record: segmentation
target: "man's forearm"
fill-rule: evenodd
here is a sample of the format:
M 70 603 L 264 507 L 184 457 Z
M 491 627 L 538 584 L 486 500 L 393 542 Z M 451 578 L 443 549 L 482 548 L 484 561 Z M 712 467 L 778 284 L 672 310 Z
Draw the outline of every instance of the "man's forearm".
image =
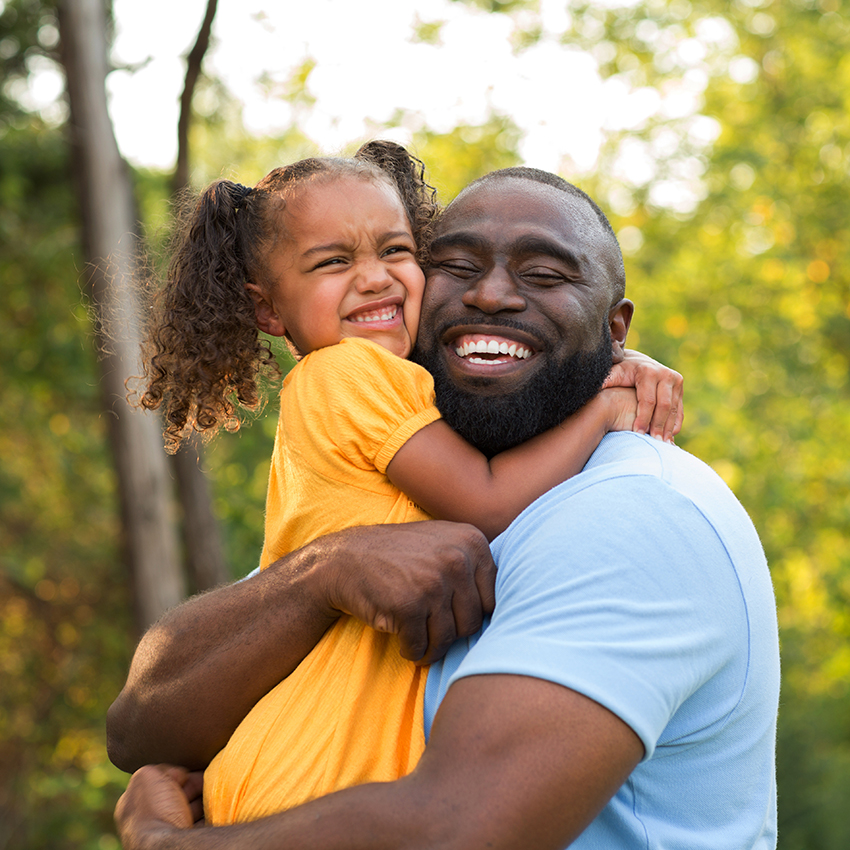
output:
M 204 768 L 256 702 L 299 664 L 338 616 L 315 591 L 315 574 L 323 555 L 314 549 L 305 547 L 252 579 L 198 596 L 168 613 L 144 635 L 134 657 L 125 687 L 107 714 L 107 735 L 110 758 L 122 769 L 132 771 L 146 763 L 169 762 Z
M 293 810 L 248 823 L 224 827 L 174 828 L 161 820 L 151 820 L 146 823 L 133 824 L 129 819 L 121 825 L 122 846 L 127 850 L 273 850 L 356 850 L 388 850 L 402 847 L 408 849 L 433 847 L 422 830 L 417 833 L 417 801 L 406 793 L 402 782 L 359 786 L 319 799 Z
M 127 683 L 107 715 L 109 757 L 122 769 L 134 770 L 144 764 L 168 762 L 194 768 L 205 767 L 260 698 L 296 668 L 342 611 L 379 630 L 398 634 L 403 656 L 426 664 L 442 656 L 457 637 L 473 634 L 494 605 L 495 568 L 485 537 L 473 526 L 442 522 L 416 523 L 354 528 L 320 538 L 248 580 L 201 595 L 172 610 L 143 637 L 132 662 Z
M 593 700 L 552 682 L 512 675 L 478 675 L 455 681 L 440 707 L 427 748 L 413 774 L 394 782 L 374 783 L 345 789 L 268 818 L 234 826 L 190 828 L 198 812 L 188 805 L 200 790 L 186 782 L 184 773 L 174 768 L 148 767 L 134 776 L 115 814 L 125 850 L 347 850 L 468 850 L 485 846 L 497 850 L 562 850 L 583 831 L 628 776 L 643 754 L 642 742 L 624 722 Z

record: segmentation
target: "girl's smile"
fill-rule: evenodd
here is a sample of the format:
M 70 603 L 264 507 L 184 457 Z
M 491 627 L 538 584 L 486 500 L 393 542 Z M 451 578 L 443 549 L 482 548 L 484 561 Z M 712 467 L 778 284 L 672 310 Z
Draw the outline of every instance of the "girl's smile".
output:
M 384 299 L 379 303 L 374 304 L 370 303 L 356 309 L 346 317 L 349 321 L 361 323 L 369 323 L 372 330 L 381 325 L 386 328 L 392 323 L 400 323 L 403 312 L 403 300 L 397 297 Z

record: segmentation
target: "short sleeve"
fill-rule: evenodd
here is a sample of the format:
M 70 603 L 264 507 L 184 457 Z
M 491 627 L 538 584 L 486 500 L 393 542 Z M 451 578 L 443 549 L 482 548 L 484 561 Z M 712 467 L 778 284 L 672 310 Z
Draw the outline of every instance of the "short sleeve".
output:
M 395 454 L 412 435 L 441 416 L 435 405 L 433 380 L 428 372 L 418 365 L 396 356 L 377 344 L 361 339 L 346 339 L 339 344 L 312 352 L 296 368 L 298 378 L 291 383 L 286 415 L 300 420 L 298 432 L 312 434 L 331 464 L 336 458 L 362 469 L 376 469 L 383 474 Z
M 457 668 L 448 684 L 464 676 L 499 673 L 526 675 L 553 681 L 586 695 L 615 713 L 638 734 L 649 757 L 677 709 L 723 669 L 739 684 L 728 689 L 724 701 L 714 704 L 715 716 L 704 722 L 722 724 L 739 699 L 747 670 L 735 648 L 747 643 L 746 616 L 736 576 L 725 549 L 710 525 L 692 503 L 655 478 L 638 476 L 602 482 L 573 493 L 570 498 L 543 497 L 517 524 L 497 541 L 497 605 L 490 625 Z

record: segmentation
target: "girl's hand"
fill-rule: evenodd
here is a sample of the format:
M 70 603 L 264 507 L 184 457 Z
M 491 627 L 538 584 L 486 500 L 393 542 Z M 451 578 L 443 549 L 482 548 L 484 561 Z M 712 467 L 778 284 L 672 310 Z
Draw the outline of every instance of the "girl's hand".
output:
M 600 403 L 605 405 L 606 427 L 606 432 L 623 431 L 633 431 L 638 409 L 636 391 L 630 387 L 615 387 L 602 390 L 598 397 Z
M 683 376 L 639 352 L 626 349 L 625 360 L 614 366 L 602 389 L 614 387 L 635 387 L 637 395 L 637 411 L 631 430 L 641 433 L 648 433 L 653 437 L 673 444 L 673 437 L 681 430 L 683 419 Z

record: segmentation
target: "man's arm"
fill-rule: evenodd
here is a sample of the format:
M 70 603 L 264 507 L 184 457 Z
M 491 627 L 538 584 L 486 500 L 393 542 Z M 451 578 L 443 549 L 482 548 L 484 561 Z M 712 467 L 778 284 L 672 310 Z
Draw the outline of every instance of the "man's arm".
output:
M 196 768 L 205 767 L 255 704 L 297 666 L 341 613 L 352 614 L 380 631 L 399 634 L 405 657 L 428 664 L 442 655 L 456 638 L 474 633 L 481 625 L 482 613 L 493 611 L 495 568 L 484 536 L 474 527 L 438 521 L 351 529 L 317 540 L 248 580 L 203 594 L 171 610 L 143 636 L 134 656 L 126 685 L 107 713 L 108 755 L 117 766 L 129 771 L 148 763 L 170 762 Z
M 610 799 L 643 755 L 643 746 L 635 733 L 609 710 L 572 690 L 544 680 L 507 674 L 463 678 L 451 687 L 437 715 L 428 746 L 415 772 L 398 782 L 365 785 L 341 791 L 280 815 L 233 827 L 182 829 L 193 822 L 179 783 L 153 766 L 134 776 L 115 814 L 125 850 L 196 850 L 285 848 L 289 850 L 411 850 L 415 848 L 458 850 L 486 847 L 498 850 L 561 850 L 576 838 Z

